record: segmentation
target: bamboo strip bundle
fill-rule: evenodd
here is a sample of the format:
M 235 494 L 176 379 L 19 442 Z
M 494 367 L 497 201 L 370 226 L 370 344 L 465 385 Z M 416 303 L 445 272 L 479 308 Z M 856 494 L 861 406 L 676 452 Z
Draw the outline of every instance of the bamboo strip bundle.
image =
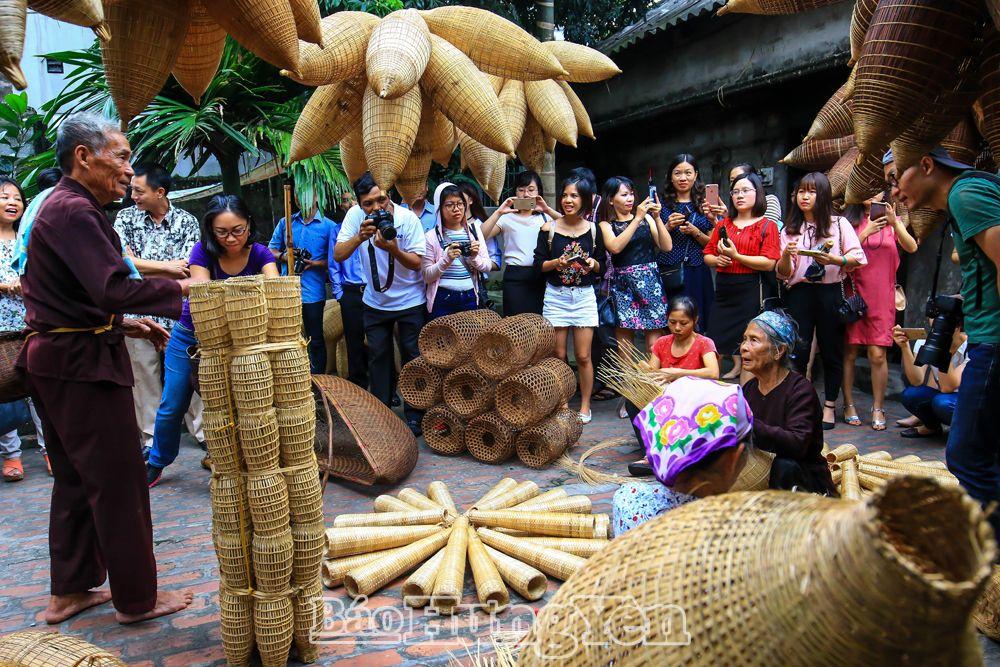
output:
M 264 667 L 281 667 L 287 664 L 289 651 L 293 640 L 294 622 L 292 603 L 288 597 L 258 599 L 254 600 L 253 613 L 254 629 L 257 649 Z
M 846 81 L 830 98 L 818 112 L 803 141 L 833 139 L 853 134 L 853 126 L 852 103 L 847 95 L 848 85 Z
M 232 343 L 226 317 L 225 304 L 225 295 L 223 281 L 210 281 L 212 282 L 195 283 L 190 286 L 189 306 L 199 346 L 203 353 L 208 350 L 216 350 L 229 347 Z
M 445 483 L 440 481 L 434 481 L 429 484 L 427 494 L 428 498 L 439 505 L 443 506 L 447 511 L 455 515 L 460 513 Z
M 547 587 L 547 578 L 541 571 L 488 545 L 484 544 L 484 549 L 490 557 L 504 581 L 521 596 L 527 600 L 532 601 L 540 599 L 544 594 Z
M 552 498 L 547 501 L 516 506 L 507 509 L 511 511 L 544 512 L 580 514 L 590 514 L 593 508 L 590 498 L 584 495 L 576 495 L 559 498 Z
M 519 538 L 497 532 L 488 528 L 479 528 L 477 532 L 484 543 L 551 576 L 564 581 L 577 571 L 586 565 L 587 560 L 581 557 L 546 547 L 523 541 Z
M 365 89 L 362 106 L 362 133 L 365 159 L 377 184 L 384 190 L 391 188 L 402 171 L 412 151 L 420 123 L 421 95 L 419 86 L 414 86 L 396 99 L 382 99 L 370 86 Z
M 321 568 L 321 575 L 324 586 L 331 589 L 342 585 L 345 576 L 353 569 L 361 565 L 373 562 L 387 556 L 400 553 L 406 546 L 389 549 L 369 552 L 336 559 L 324 559 Z
M 397 553 L 355 568 L 345 576 L 344 585 L 348 593 L 353 596 L 369 595 L 406 572 L 412 569 L 450 542 L 449 537 L 454 531 L 450 528 L 430 535 L 403 548 Z M 462 556 L 464 566 L 464 552 Z
M 271 535 L 254 534 L 252 540 L 252 552 L 255 587 L 259 590 L 266 593 L 280 593 L 288 589 L 292 571 L 293 541 L 290 527 L 286 526 L 282 532 Z
M 437 578 L 434 585 L 432 599 L 433 606 L 438 613 L 451 614 L 461 602 L 464 586 L 464 578 L 467 553 L 469 520 L 464 516 L 460 516 L 452 526 L 450 535 Z
M 326 551 L 325 527 L 322 520 L 311 524 L 291 524 L 291 534 L 293 543 L 292 582 L 299 586 L 306 586 L 317 584 Z
M 570 103 L 563 90 L 555 80 L 545 80 L 541 81 L 529 81 L 524 84 L 527 103 L 532 115 L 538 122 L 546 134 L 554 138 L 561 143 L 575 148 L 577 144 L 578 133 L 576 116 Z
M 434 526 L 375 527 L 335 527 L 327 529 L 326 533 L 328 545 L 327 550 L 327 557 L 333 559 L 371 551 L 388 549 L 399 546 L 404 546 L 441 532 L 441 528 Z
M 469 563 L 471 567 L 479 601 L 486 609 L 490 613 L 498 612 L 508 607 L 510 603 L 508 591 L 496 566 L 486 551 L 485 547 L 472 527 L 467 526 L 467 550 Z
M 426 606 L 431 599 L 434 584 L 440 571 L 440 567 L 443 560 L 446 548 L 442 548 L 432 557 L 422 565 L 404 582 L 402 592 L 404 604 L 413 608 L 420 608 Z
M 305 42 L 299 42 L 299 66 L 297 71 L 282 70 L 281 74 L 305 85 L 319 87 L 349 80 L 364 75 L 367 46 L 373 31 L 379 21 L 378 17 L 366 12 L 352 11 L 339 11 L 322 18 L 320 22 L 323 40 L 323 47 Z
M 558 488 L 547 491 L 528 500 L 508 508 L 515 510 L 523 510 L 533 509 L 540 505 L 544 505 L 550 501 L 565 498 L 569 495 L 563 488 Z M 511 487 L 516 486 L 516 481 Z M 484 496 L 483 500 L 487 499 Z M 514 482 L 514 480 L 509 481 Z
M 392 496 L 382 494 L 376 497 L 373 503 L 374 509 L 376 513 L 399 512 L 413 512 L 419 509 Z
M 111 40 L 111 34 L 106 22 L 102 5 L 100 0 L 28 0 L 27 7 L 36 12 L 66 23 L 91 28 L 102 41 L 107 41 Z
M 517 484 L 514 488 L 509 491 L 503 493 L 499 493 L 487 499 L 477 502 L 472 508 L 486 511 L 493 510 L 502 510 L 524 502 L 539 495 L 539 489 L 536 483 L 529 480 Z
M 225 45 L 227 33 L 208 13 L 204 4 L 205 0 L 189 0 L 189 8 L 190 20 L 185 37 L 171 71 L 175 79 L 197 104 L 217 73 Z M 95 0 L 99 9 L 101 5 Z
M 410 510 L 385 512 L 350 514 L 341 514 L 334 518 L 333 527 L 393 526 L 428 525 L 435 525 L 444 524 L 447 519 L 447 509 L 427 509 L 415 510 Z M 456 508 L 453 512 L 458 513 Z
M 841 157 L 849 150 L 854 147 L 854 135 L 848 135 L 836 138 L 819 140 L 808 140 L 793 150 L 779 161 L 783 164 L 805 170 L 824 170 L 832 168 Z
M 569 84 L 564 81 L 557 81 L 569 102 L 574 114 L 576 120 L 578 135 L 592 139 L 596 139 L 591 120 L 585 106 L 576 93 Z
M 314 662 L 318 659 L 318 648 L 312 641 L 313 636 L 322 631 L 324 620 L 324 610 L 325 604 L 323 599 L 322 588 L 317 580 L 306 586 L 293 598 L 293 635 L 300 662 L 307 664 Z
M 594 538 L 573 538 L 553 537 L 523 536 L 522 540 L 582 557 L 587 559 L 601 550 L 610 542 L 606 539 Z
M 858 456 L 858 450 L 853 444 L 843 444 L 826 454 L 826 460 L 830 463 L 836 463 L 846 460 L 850 458 L 854 458 Z
M 423 74 L 429 60 L 431 51 L 430 34 L 426 24 L 415 9 L 402 9 L 391 12 L 376 25 L 368 42 L 365 59 L 368 82 L 374 92 L 381 98 L 390 99 L 398 98 L 415 86 Z
M 219 608 L 222 644 L 227 664 L 244 666 L 249 664 L 250 655 L 254 641 L 253 618 L 253 597 L 236 594 L 226 590 L 220 581 L 219 602 Z
M 239 43 L 270 64 L 294 72 L 299 68 L 299 44 L 295 18 L 288 0 L 210 0 L 204 4 L 211 16 L 220 25 Z
M 467 514 L 469 522 L 477 526 L 498 527 L 513 529 L 535 534 L 562 537 L 595 538 L 595 517 L 590 514 L 556 513 L 541 511 L 487 511 L 472 509 Z
M 545 41 L 542 45 L 556 57 L 563 68 L 567 71 L 568 75 L 564 77 L 565 81 L 580 83 L 592 83 L 606 80 L 621 73 L 620 68 L 605 54 L 590 47 L 565 41 Z
M 861 490 L 858 478 L 858 469 L 856 461 L 852 458 L 842 462 L 842 466 L 843 476 L 841 482 L 841 495 L 844 499 L 857 500 L 861 499 Z
M 322 29 L 320 22 L 321 18 L 319 7 L 316 0 L 290 0 L 290 5 L 299 38 L 322 47 L 324 43 Z
M 403 488 L 397 495 L 399 499 L 408 504 L 423 510 L 436 510 L 446 509 L 445 507 L 434 501 L 418 491 L 410 488 Z

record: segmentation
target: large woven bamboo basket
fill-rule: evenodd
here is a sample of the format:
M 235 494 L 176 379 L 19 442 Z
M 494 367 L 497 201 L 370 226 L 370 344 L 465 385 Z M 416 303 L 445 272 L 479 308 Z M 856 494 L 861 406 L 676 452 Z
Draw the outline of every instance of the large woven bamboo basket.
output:
M 443 38 L 465 53 L 481 71 L 506 79 L 533 80 L 548 79 L 567 75 L 557 58 L 538 41 L 518 25 L 486 10 L 460 6 L 447 6 L 421 12 L 432 33 Z
M 492 310 L 476 309 L 437 318 L 423 327 L 418 340 L 418 347 L 422 357 L 428 363 L 440 368 L 452 369 L 465 362 L 480 334 L 501 321 L 501 317 Z
M 576 93 L 569 84 L 564 81 L 557 81 L 557 82 L 568 100 L 573 111 L 576 122 L 578 135 L 592 139 L 596 139 L 591 120 L 585 106 Z
M 497 380 L 507 377 L 524 366 L 535 357 L 535 353 L 538 348 L 540 336 L 545 336 L 543 326 L 538 315 L 530 314 L 504 318 L 488 328 L 474 340 L 471 351 L 474 361 L 479 369 L 486 377 Z
M 426 357 L 419 356 L 403 366 L 399 375 L 398 386 L 400 394 L 405 402 L 417 409 L 427 410 L 441 402 L 442 398 L 442 387 L 445 371 L 430 364 Z
M 411 206 L 418 199 L 425 196 L 432 159 L 431 152 L 426 149 L 419 149 L 415 147 L 394 185 L 404 202 Z
M 225 295 L 223 281 L 204 282 L 190 285 L 189 306 L 195 331 L 201 350 L 222 349 L 229 347 L 232 343 L 225 311 Z
M 474 364 L 468 363 L 449 372 L 442 382 L 442 393 L 445 403 L 450 410 L 462 418 L 470 419 L 486 412 L 493 407 L 496 386 L 494 382 L 484 377 L 478 370 Z
M 873 15 L 879 0 L 856 0 L 852 14 L 850 33 L 851 57 L 850 65 L 860 58 L 864 43 L 865 38 Z
M 986 31 L 982 52 L 982 60 L 980 84 L 982 91 L 978 104 L 978 109 L 974 108 L 977 118 L 977 124 L 980 132 L 988 143 L 993 155 L 1000 155 L 1000 31 L 995 29 Z
M 318 647 L 313 642 L 315 635 L 321 632 L 323 628 L 325 607 L 321 584 L 317 581 L 303 588 L 293 599 L 294 642 L 301 662 L 308 664 L 314 662 L 318 659 Z
M 226 590 L 224 586 L 220 586 L 219 599 L 220 626 L 222 642 L 227 664 L 237 666 L 248 665 L 254 640 L 253 623 L 253 598 L 245 595 L 237 595 Z
M 239 43 L 267 62 L 277 67 L 293 71 L 297 70 L 299 62 L 299 42 L 295 19 L 288 0 L 210 0 L 205 5 L 212 17 Z
M 517 443 L 517 453 L 520 460 L 529 467 L 537 469 L 542 468 L 554 462 L 565 452 L 569 445 L 569 435 L 563 421 L 554 416 L 552 416 L 525 430 L 520 434 Z
M 366 69 L 369 85 L 381 98 L 394 99 L 401 96 L 417 84 L 427 65 L 431 50 L 430 34 L 426 24 L 415 9 L 403 9 L 392 12 L 381 20 L 374 28 L 366 50 Z
M 324 47 L 300 41 L 299 67 L 297 73 L 284 70 L 280 73 L 306 85 L 318 87 L 352 79 L 364 75 L 366 49 L 372 32 L 379 19 L 375 16 L 366 12 L 350 11 L 338 11 L 321 19 L 321 24 Z
M 211 457 L 213 470 L 225 474 L 234 475 L 240 472 L 241 464 L 240 451 L 236 437 L 236 427 L 228 412 L 222 412 L 205 410 L 203 414 L 203 420 L 202 424 L 208 451 Z
M 312 379 L 320 403 L 317 415 L 317 454 L 320 468 L 332 475 L 367 485 L 378 484 L 394 484 L 407 476 L 416 464 L 418 453 L 416 440 L 404 422 L 386 406 L 369 393 L 345 379 L 327 375 L 313 375 Z
M 230 377 L 233 400 L 239 412 L 258 412 L 272 407 L 274 403 L 274 380 L 268 355 L 264 351 L 236 356 L 232 358 L 230 366 Z
M 808 140 L 793 150 L 780 160 L 782 164 L 804 170 L 823 170 L 830 169 L 850 148 L 854 147 L 854 139 L 852 134 L 838 138 L 818 140 Z
M 225 309 L 230 332 L 234 346 L 241 347 L 263 344 L 267 341 L 268 307 L 263 284 L 265 279 L 260 275 L 237 277 L 226 279 L 223 284 L 225 292 Z
M 292 581 L 295 585 L 304 586 L 318 583 L 321 570 L 321 566 L 327 547 L 325 524 L 321 521 L 308 524 L 292 523 L 291 532 L 294 548 L 292 567 Z
M 465 432 L 465 423 L 463 419 L 450 410 L 447 406 L 439 405 L 430 409 L 424 414 L 421 424 L 426 444 L 438 454 L 455 455 L 466 451 Z
M 320 21 L 321 17 L 319 7 L 316 0 L 289 0 L 299 38 L 317 45 L 322 46 L 324 42 Z
M 323 518 L 322 501 L 322 489 L 316 466 L 312 465 L 307 468 L 284 473 L 289 496 L 290 517 L 293 523 L 308 524 L 322 522 Z
M 433 132 L 430 142 L 433 161 L 444 166 L 448 166 L 457 143 L 454 124 L 439 110 L 435 108 L 434 113 L 435 119 Z
M 531 366 L 515 373 L 500 383 L 496 391 L 496 410 L 503 418 L 516 428 L 525 428 L 537 423 L 552 413 L 554 409 L 564 401 L 564 391 L 557 376 L 548 369 L 538 366 Z
M 314 404 L 311 400 L 301 406 L 288 408 L 277 408 L 276 413 L 280 445 L 280 459 L 282 467 L 291 467 L 315 462 L 316 413 Z
M 213 525 L 218 532 L 234 535 L 238 535 L 242 532 L 250 530 L 251 524 L 248 500 L 245 483 L 242 477 L 225 474 L 215 474 L 210 481 L 210 488 L 212 509 Z
M 436 35 L 431 35 L 432 51 L 420 86 L 437 108 L 458 128 L 484 145 L 506 153 L 513 152 L 514 146 L 498 98 L 486 79 L 481 76 L 474 63 L 462 52 L 443 38 Z
M 370 86 L 365 89 L 362 110 L 362 127 L 365 159 L 377 184 L 384 190 L 390 189 L 405 166 L 413 147 L 420 124 L 421 98 L 420 87 L 414 86 L 396 99 L 382 99 Z
M 184 40 L 190 18 L 186 3 L 163 3 L 149 4 L 133 0 L 104 0 L 105 17 L 115 39 L 100 44 L 107 83 L 123 124 L 127 123 L 145 109 L 167 82 Z
M 885 190 L 885 179 L 882 158 L 888 146 L 883 146 L 880 150 L 870 153 L 860 152 L 849 176 L 845 193 L 845 200 L 847 204 L 856 204 L 864 202 Z
M 841 663 L 848 654 L 852 664 L 980 664 L 979 648 L 972 642 L 974 655 L 964 655 L 957 649 L 968 637 L 970 612 L 990 573 L 996 547 L 980 507 L 959 490 L 924 479 L 902 477 L 891 480 L 863 502 L 849 502 L 812 495 L 772 491 L 732 493 L 708 498 L 672 511 L 613 541 L 561 587 L 531 628 L 520 665 L 561 664 L 578 666 L 616 664 L 656 664 L 663 658 L 664 642 L 684 638 L 668 648 L 676 664 L 729 664 L 740 661 L 753 637 L 769 637 L 769 641 L 757 645 L 754 661 L 760 664 L 813 665 Z M 584 627 L 605 627 L 613 614 L 616 629 L 606 642 L 567 644 L 565 638 L 578 636 Z M 566 601 L 612 595 L 633 605 L 597 605 L 567 613 Z M 649 632 L 627 632 L 633 619 Z M 830 630 L 851 627 L 849 636 Z M 683 606 L 683 623 L 678 615 L 677 603 Z
M 853 134 L 853 123 L 852 102 L 847 95 L 848 83 L 845 82 L 830 98 L 819 111 L 808 131 L 804 141 L 814 140 L 835 139 Z
M 293 612 L 291 599 L 287 597 L 255 599 L 253 614 L 254 630 L 257 648 L 263 667 L 284 667 L 287 663 L 293 637 Z
M 77 638 L 55 632 L 21 631 L 8 634 L 0 637 L 0 664 L 21 667 L 64 667 L 68 665 L 77 665 L 91 667 L 124 667 L 125 663 L 112 654 L 94 645 Z
M 859 152 L 857 148 L 851 148 L 845 155 L 841 157 L 827 173 L 831 186 L 832 196 L 834 199 L 841 198 L 845 195 L 847 185 L 856 160 L 859 156 Z
M 281 350 L 270 353 L 270 362 L 273 375 L 274 389 L 274 401 L 276 406 L 284 408 L 299 407 L 312 401 L 311 380 L 308 354 L 303 344 L 292 349 Z
M 230 359 L 223 350 L 202 350 L 198 362 L 198 392 L 202 399 L 205 409 L 209 411 L 228 412 L 231 404 L 229 373 Z
M 271 535 L 254 534 L 252 540 L 252 551 L 254 575 L 257 590 L 267 593 L 278 593 L 288 589 L 292 571 L 293 541 L 290 527 L 286 526 L 284 530 L 279 533 Z
M 590 83 L 602 81 L 613 77 L 622 72 L 611 58 L 599 51 L 590 47 L 566 41 L 545 41 L 542 45 L 556 57 L 568 74 L 564 81 L 583 83 Z
M 546 134 L 553 137 L 559 142 L 572 147 L 576 147 L 578 138 L 577 121 L 572 107 L 563 90 L 555 80 L 525 82 L 525 93 L 528 106 L 532 116 L 537 120 Z
M 210 17 L 204 5 L 204 0 L 190 0 L 189 8 L 190 20 L 187 31 L 171 73 L 197 105 L 217 72 L 224 48 L 227 35 L 226 31 Z
M 492 412 L 488 412 L 471 420 L 466 427 L 464 436 L 466 449 L 478 460 L 488 463 L 496 464 L 505 461 L 511 457 L 515 450 L 515 442 L 518 437 L 517 431 L 499 415 Z
M 27 7 L 36 12 L 66 23 L 92 28 L 100 39 L 105 41 L 109 40 L 111 36 L 106 23 L 101 0 L 28 0 Z
M 513 146 L 517 146 L 522 137 L 527 116 L 527 104 L 524 92 L 523 82 L 512 79 L 508 79 L 497 96 L 509 131 Z
M 341 141 L 339 145 L 341 156 L 341 160 L 346 174 L 351 182 L 353 182 L 362 176 L 368 169 L 368 164 L 364 153 L 363 134 L 363 128 L 358 128 L 357 130 L 347 133 Z
M 281 533 L 289 524 L 289 499 L 286 481 L 280 473 L 253 475 L 248 478 L 247 485 L 247 492 L 250 510 L 255 534 L 275 535 Z
M 302 309 L 301 282 L 299 276 L 284 276 L 275 278 L 267 278 L 263 280 L 264 291 L 267 307 L 267 342 L 285 342 L 298 340 L 301 336 L 302 328 Z
M 727 4 L 717 12 L 718 17 L 728 13 L 742 13 L 772 15 L 789 14 L 802 12 L 837 3 L 842 0 L 729 0 Z

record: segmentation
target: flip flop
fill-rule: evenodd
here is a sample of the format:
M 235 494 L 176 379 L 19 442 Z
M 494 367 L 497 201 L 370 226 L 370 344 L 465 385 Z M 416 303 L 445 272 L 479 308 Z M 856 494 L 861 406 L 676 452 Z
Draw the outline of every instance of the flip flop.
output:
M 904 438 L 917 439 L 929 438 L 941 435 L 942 431 L 938 430 L 927 433 L 921 433 L 917 427 L 911 427 L 900 432 L 900 436 Z
M 861 426 L 862 424 L 860 417 L 856 413 L 856 409 L 854 404 L 848 404 L 844 406 L 844 423 L 845 423 L 851 426 Z M 846 413 L 848 409 L 855 409 L 855 415 L 851 417 L 847 417 Z

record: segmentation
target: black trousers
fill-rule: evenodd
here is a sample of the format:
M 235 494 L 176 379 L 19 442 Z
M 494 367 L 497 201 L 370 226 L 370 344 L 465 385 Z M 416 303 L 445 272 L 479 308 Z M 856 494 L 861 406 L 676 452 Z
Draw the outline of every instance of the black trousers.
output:
M 327 357 L 323 326 L 323 320 L 325 305 L 325 301 L 310 303 L 302 303 L 302 309 L 303 323 L 306 337 L 309 342 L 308 347 L 308 353 L 310 361 L 310 371 L 314 374 L 321 374 L 326 372 Z
M 364 328 L 369 350 L 369 369 L 371 381 L 371 393 L 386 405 L 391 407 L 391 401 L 396 389 L 395 382 L 396 375 L 394 366 L 393 329 L 398 326 L 398 341 L 400 350 L 401 362 L 404 365 L 419 355 L 418 344 L 419 333 L 426 319 L 426 304 L 398 311 L 385 311 L 376 309 L 364 304 Z M 422 417 L 422 412 L 405 403 L 404 410 L 408 422 L 418 421 Z
M 800 374 L 804 374 L 809 360 L 813 337 L 815 332 L 823 368 L 825 399 L 830 402 L 836 401 L 841 389 L 845 330 L 837 315 L 837 307 L 842 297 L 839 284 L 799 284 L 782 292 L 788 312 L 798 324 L 799 343 L 793 359 L 795 368 Z
M 339 301 L 341 308 L 348 359 L 348 380 L 366 390 L 369 388 L 368 359 L 368 354 L 365 342 L 364 307 L 362 300 L 363 290 L 363 285 L 343 284 L 343 295 Z
M 605 355 L 608 350 L 617 349 L 617 339 L 615 335 L 616 326 L 612 325 L 598 326 L 594 333 L 592 345 L 592 361 L 595 372 L 594 385 L 593 392 L 596 393 L 606 388 L 606 384 L 598 377 L 596 372 L 603 364 Z M 594 286 L 596 292 L 600 289 L 600 284 Z

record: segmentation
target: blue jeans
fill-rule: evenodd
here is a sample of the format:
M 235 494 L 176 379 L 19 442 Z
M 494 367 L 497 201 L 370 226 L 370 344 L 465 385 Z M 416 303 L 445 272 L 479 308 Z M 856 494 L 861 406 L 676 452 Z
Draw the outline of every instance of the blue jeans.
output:
M 439 288 L 436 294 L 433 307 L 429 317 L 430 320 L 447 315 L 477 309 L 477 294 L 476 290 L 457 291 L 445 288 Z
M 1000 501 L 1000 466 L 997 461 L 1000 450 L 1000 361 L 1000 344 L 969 344 L 968 349 L 969 360 L 964 370 L 946 449 L 947 468 L 956 476 L 970 496 L 983 504 Z M 1000 517 L 995 511 L 989 518 L 996 534 L 1000 535 Z
M 164 468 L 173 462 L 178 455 L 181 431 L 185 414 L 189 407 L 193 392 L 193 386 L 191 380 L 191 360 L 188 354 L 188 347 L 198 344 L 194 333 L 180 324 L 175 324 L 164 354 L 164 387 L 154 426 L 153 444 L 148 459 L 150 465 L 159 468 Z
M 933 430 L 941 430 L 942 425 L 951 425 L 956 404 L 958 400 L 958 392 L 943 393 L 937 389 L 925 385 L 923 386 L 907 386 L 902 393 L 901 402 L 908 412 L 919 418 L 926 427 Z

